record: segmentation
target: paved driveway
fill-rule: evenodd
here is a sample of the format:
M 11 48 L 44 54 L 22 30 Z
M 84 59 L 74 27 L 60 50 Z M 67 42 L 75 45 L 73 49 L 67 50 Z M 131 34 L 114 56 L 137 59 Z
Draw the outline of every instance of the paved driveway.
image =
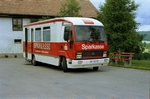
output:
M 4 58 L 0 58 L 0 99 L 149 99 L 150 85 L 150 72 L 148 71 L 130 69 L 114 67 L 109 66 L 101 67 L 98 71 L 94 71 L 91 69 L 74 69 L 67 73 L 65 73 L 62 71 L 52 66 L 41 64 L 42 65 L 36 67 L 27 62 L 25 62 L 23 58 L 10 58 L 6 59 Z

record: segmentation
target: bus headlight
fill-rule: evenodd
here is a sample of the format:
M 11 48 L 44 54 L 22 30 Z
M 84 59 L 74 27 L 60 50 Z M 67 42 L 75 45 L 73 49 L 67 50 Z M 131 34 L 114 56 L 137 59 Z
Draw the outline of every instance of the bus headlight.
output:
M 82 57 L 82 52 L 77 52 L 76 54 L 76 58 L 79 59 L 83 58 Z
M 81 59 L 82 57 L 82 55 L 76 55 L 77 60 L 78 59 Z
M 107 51 L 104 51 L 103 53 L 103 57 L 107 57 Z

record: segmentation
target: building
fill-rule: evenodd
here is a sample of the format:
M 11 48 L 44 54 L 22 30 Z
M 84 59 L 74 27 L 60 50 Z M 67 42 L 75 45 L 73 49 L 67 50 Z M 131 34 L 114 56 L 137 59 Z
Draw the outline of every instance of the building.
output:
M 60 9 L 62 3 L 63 3 L 67 0 L 0 0 L 0 54 L 17 53 L 22 53 L 22 48 L 23 30 L 23 25 L 33 22 L 37 21 L 37 20 L 42 18 L 43 16 L 47 16 L 52 18 L 56 16 Z M 77 0 L 82 8 L 81 7 L 80 14 L 84 17 L 96 17 L 97 13 L 95 12 L 97 11 L 96 9 L 89 0 Z

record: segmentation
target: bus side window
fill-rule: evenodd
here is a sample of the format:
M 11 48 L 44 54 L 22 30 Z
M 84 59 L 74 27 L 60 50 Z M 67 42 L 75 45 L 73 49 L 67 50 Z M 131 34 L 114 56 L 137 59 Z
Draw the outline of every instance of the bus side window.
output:
M 27 29 L 27 40 L 29 43 L 30 39 L 30 29 Z
M 48 25 L 47 27 L 43 27 L 43 41 L 50 41 L 50 27 Z
M 36 28 L 35 31 L 35 41 L 41 41 L 41 28 Z
M 65 41 L 72 40 L 72 30 L 71 26 L 67 26 L 66 28 L 65 26 L 64 35 L 64 39 Z

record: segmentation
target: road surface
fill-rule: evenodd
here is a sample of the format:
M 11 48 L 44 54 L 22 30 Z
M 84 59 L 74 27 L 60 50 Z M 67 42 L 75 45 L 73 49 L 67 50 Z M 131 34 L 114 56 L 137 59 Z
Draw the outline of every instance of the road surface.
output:
M 42 64 L 39 66 L 32 66 L 29 62 L 25 62 L 23 58 L 0 58 L 0 99 L 149 99 L 150 91 L 150 71 L 139 70 L 122 68 L 117 67 L 105 66 L 101 67 L 98 71 L 94 71 L 91 69 L 73 69 L 69 71 L 71 72 L 65 73 L 61 70 L 60 70 L 53 66 L 45 65 L 47 64 Z

